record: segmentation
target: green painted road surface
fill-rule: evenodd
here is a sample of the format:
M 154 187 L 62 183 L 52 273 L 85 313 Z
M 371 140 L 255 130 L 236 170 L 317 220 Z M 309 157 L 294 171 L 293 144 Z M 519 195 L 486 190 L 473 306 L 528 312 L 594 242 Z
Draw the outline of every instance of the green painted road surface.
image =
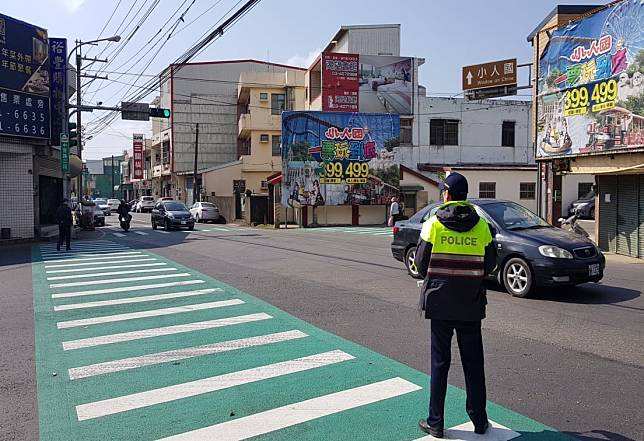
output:
M 39 422 L 41 440 L 239 440 L 251 438 L 266 440 L 430 440 L 417 427 L 418 419 L 426 416 L 428 397 L 426 375 L 351 342 L 321 330 L 239 290 L 155 254 L 108 241 L 75 242 L 73 253 L 57 253 L 53 244 L 32 248 Z M 451 386 L 447 397 L 446 424 L 453 439 L 471 440 L 563 440 L 567 437 L 537 422 L 489 402 L 487 410 L 496 428 L 484 437 L 474 435 L 465 412 L 465 391 Z

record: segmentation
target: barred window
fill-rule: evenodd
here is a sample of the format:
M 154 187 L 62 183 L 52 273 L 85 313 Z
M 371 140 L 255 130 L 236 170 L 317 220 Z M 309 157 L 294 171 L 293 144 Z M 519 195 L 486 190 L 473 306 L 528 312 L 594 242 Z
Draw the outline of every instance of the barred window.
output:
M 494 182 L 480 182 L 479 185 L 479 198 L 489 198 L 493 199 L 496 198 L 496 183 Z

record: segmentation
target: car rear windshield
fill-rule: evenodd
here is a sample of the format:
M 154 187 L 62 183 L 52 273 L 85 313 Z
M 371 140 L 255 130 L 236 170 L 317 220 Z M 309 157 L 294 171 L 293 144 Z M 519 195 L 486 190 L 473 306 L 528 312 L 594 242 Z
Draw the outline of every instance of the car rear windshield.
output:
M 506 229 L 511 230 L 516 230 L 534 228 L 543 228 L 552 227 L 547 222 L 526 208 L 513 202 L 496 202 L 482 205 L 483 210 L 487 213 L 499 224 Z
M 163 204 L 166 210 L 171 211 L 187 211 L 187 210 L 186 206 L 182 203 L 176 202 L 167 202 Z
M 96 199 L 94 200 L 95 204 L 106 204 L 107 201 L 104 199 Z
M 145 201 L 154 201 L 154 199 L 155 198 L 151 197 L 147 196 L 149 197 L 142 197 L 142 200 Z

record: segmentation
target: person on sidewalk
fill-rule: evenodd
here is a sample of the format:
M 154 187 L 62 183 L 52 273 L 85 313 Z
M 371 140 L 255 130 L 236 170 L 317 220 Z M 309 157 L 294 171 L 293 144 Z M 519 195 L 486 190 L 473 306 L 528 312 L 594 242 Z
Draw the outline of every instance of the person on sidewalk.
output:
M 71 208 L 69 206 L 67 199 L 63 199 L 55 214 L 55 220 L 59 228 L 59 233 L 57 247 L 58 252 L 64 241 L 66 244 L 66 250 L 71 250 L 70 244 L 71 240 L 71 228 L 73 221 Z
M 391 203 L 389 211 L 390 215 L 388 221 L 388 226 L 394 226 L 396 222 L 402 219 L 402 213 L 401 215 L 400 205 L 397 198 L 395 196 L 391 198 Z
M 486 393 L 481 323 L 485 316 L 486 292 L 482 279 L 496 267 L 496 256 L 490 227 L 484 219 L 480 218 L 471 204 L 467 202 L 468 184 L 465 177 L 457 173 L 451 173 L 440 185 L 444 204 L 423 224 L 416 252 L 415 263 L 424 280 L 421 293 L 420 306 L 426 318 L 431 319 L 431 374 L 429 416 L 419 421 L 420 429 L 437 438 L 442 438 L 444 429 L 444 407 L 447 389 L 447 381 L 451 360 L 451 341 L 455 330 L 464 372 L 467 396 L 466 409 L 477 434 L 483 434 L 490 428 L 486 412 Z

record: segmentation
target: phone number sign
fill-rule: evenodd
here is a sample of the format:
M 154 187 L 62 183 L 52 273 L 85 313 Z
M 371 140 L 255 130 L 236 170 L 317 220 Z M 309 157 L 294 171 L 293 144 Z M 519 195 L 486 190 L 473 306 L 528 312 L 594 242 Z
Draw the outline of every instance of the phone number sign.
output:
M 44 138 L 50 138 L 50 102 L 48 97 L 42 96 L 0 88 L 0 135 L 5 135 L 21 137 Z
M 570 116 L 583 115 L 589 112 L 596 113 L 616 106 L 618 87 L 616 79 L 611 79 L 577 87 L 567 91 L 564 94 L 564 116 L 568 117 Z

